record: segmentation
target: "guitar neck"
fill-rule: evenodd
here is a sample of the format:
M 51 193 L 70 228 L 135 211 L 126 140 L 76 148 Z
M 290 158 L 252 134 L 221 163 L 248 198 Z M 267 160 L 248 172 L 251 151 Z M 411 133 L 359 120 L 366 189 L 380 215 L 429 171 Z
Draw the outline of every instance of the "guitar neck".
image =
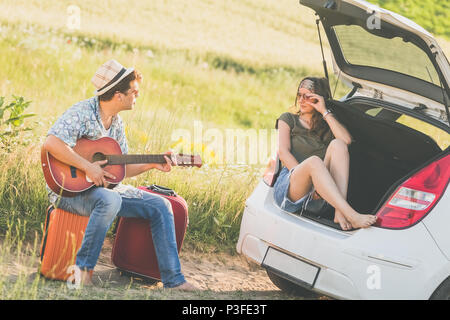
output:
M 108 165 L 117 165 L 136 164 L 149 163 L 162 164 L 166 163 L 165 156 L 170 157 L 170 156 L 163 154 L 159 154 L 155 155 L 104 155 L 108 161 Z M 172 155 L 172 156 L 177 163 L 177 166 L 192 166 L 201 167 L 202 163 L 200 156 L 186 155 L 182 154 Z
M 107 155 L 106 158 L 108 161 L 107 165 L 118 165 L 131 164 L 154 163 L 166 163 L 166 161 L 164 157 L 164 155 L 158 155 L 160 154 L 156 155 Z

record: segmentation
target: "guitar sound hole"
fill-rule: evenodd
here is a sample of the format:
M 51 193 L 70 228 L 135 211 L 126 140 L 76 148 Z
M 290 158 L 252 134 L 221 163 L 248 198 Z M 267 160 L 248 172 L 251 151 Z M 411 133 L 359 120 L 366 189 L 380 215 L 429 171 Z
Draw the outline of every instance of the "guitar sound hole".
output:
M 102 153 L 98 152 L 93 155 L 92 162 L 94 162 L 101 161 L 106 159 L 106 156 Z M 104 167 L 107 165 L 102 165 L 102 167 Z

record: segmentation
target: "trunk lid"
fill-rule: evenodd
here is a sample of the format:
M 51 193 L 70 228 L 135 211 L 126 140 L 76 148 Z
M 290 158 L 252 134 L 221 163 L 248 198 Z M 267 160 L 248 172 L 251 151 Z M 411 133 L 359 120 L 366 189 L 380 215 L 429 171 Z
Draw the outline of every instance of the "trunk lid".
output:
M 312 8 L 319 16 L 327 36 L 331 48 L 335 73 L 339 75 L 344 82 L 354 87 L 358 87 L 357 94 L 374 97 L 406 106 L 425 116 L 436 119 L 449 125 L 449 115 L 448 104 L 450 93 L 450 65 L 443 51 L 430 33 L 409 19 L 390 11 L 378 7 L 368 2 L 360 0 L 300 0 L 301 4 Z

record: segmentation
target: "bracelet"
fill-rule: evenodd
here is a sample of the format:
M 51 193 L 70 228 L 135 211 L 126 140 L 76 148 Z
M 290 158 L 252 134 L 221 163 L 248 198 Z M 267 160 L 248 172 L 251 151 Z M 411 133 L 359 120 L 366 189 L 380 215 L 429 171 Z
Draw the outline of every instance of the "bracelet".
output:
M 328 108 L 325 113 L 323 114 L 323 118 L 324 120 L 327 115 L 332 113 L 330 109 L 329 111 Z

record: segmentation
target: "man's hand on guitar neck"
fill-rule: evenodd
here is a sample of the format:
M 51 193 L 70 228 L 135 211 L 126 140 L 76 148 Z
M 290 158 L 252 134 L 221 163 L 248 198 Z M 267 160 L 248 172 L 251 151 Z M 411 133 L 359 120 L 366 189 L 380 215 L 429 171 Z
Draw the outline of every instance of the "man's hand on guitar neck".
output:
M 164 154 L 168 155 L 163 157 L 166 159 L 166 163 L 164 164 L 154 164 L 154 168 L 164 172 L 170 172 L 172 167 L 172 165 L 177 165 L 176 159 L 173 155 L 172 151 L 169 151 Z
M 127 178 L 135 176 L 152 169 L 157 169 L 163 172 L 170 172 L 172 167 L 172 165 L 177 165 L 176 158 L 173 154 L 172 151 L 169 151 L 165 153 L 168 156 L 164 156 L 166 163 L 162 164 L 151 163 L 145 164 L 130 164 L 126 165 L 126 176 Z

